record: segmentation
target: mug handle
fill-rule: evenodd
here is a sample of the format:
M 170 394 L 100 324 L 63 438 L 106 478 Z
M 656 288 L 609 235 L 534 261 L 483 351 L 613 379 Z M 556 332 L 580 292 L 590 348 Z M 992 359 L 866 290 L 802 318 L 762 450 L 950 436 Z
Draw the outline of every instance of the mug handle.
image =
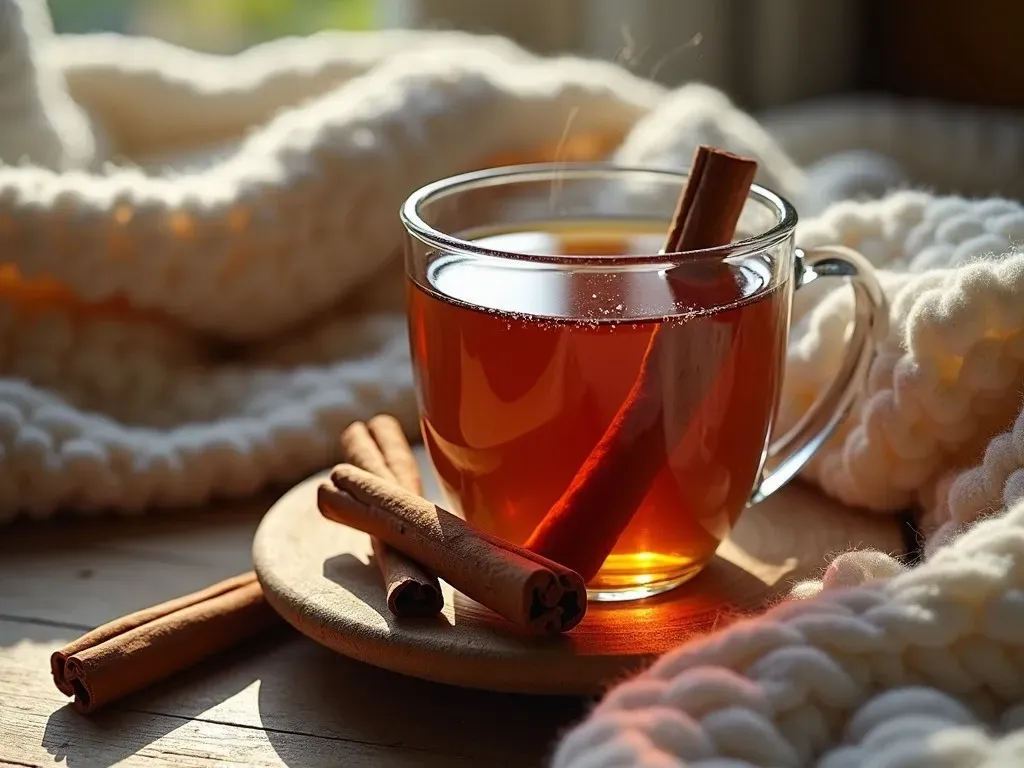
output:
M 759 502 L 779 490 L 803 468 L 849 411 L 858 391 L 865 381 L 877 344 L 887 335 L 889 308 L 871 264 L 855 250 L 841 245 L 829 245 L 806 250 L 795 249 L 795 291 L 823 277 L 840 277 L 848 280 L 854 292 L 854 325 L 842 363 L 832 382 L 818 399 L 789 431 L 772 441 L 767 451 L 767 462 L 773 463 L 773 468 L 766 471 L 750 500 L 751 504 Z

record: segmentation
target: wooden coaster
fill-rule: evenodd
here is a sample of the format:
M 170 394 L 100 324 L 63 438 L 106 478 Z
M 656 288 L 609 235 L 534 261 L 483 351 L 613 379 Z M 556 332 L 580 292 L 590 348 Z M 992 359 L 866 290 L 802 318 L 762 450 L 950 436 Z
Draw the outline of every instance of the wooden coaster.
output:
M 271 508 L 256 531 L 253 553 L 255 568 L 270 604 L 299 631 L 339 653 L 389 670 L 437 682 L 507 692 L 546 694 L 593 694 L 689 638 L 738 613 L 757 612 L 800 579 L 819 574 L 830 555 L 857 545 L 895 553 L 903 550 L 900 528 L 894 517 L 860 514 L 846 509 L 806 487 L 793 484 L 769 500 L 746 511 L 729 540 L 723 543 L 711 564 L 693 580 L 662 596 L 630 602 L 591 604 L 583 622 L 566 635 L 539 639 L 521 634 L 507 622 L 443 584 L 445 603 L 443 614 L 430 620 L 399 620 L 389 612 L 367 535 L 323 519 L 316 507 L 316 485 L 328 476 L 325 472 L 296 486 Z M 436 492 L 427 491 L 427 496 L 443 504 Z

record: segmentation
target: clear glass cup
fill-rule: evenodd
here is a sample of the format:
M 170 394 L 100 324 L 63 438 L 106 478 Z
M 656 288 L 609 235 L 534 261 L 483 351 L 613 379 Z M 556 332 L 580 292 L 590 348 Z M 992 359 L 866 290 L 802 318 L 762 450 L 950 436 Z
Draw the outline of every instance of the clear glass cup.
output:
M 801 469 L 847 411 L 887 321 L 887 307 L 869 263 L 841 245 L 802 251 L 793 244 L 797 214 L 792 205 L 771 190 L 752 186 L 733 244 L 689 253 L 663 253 L 662 245 L 687 173 L 599 164 L 538 164 L 488 169 L 438 181 L 415 191 L 403 205 L 410 341 L 423 438 L 440 484 L 454 510 L 478 527 L 519 544 L 525 543 L 602 446 L 622 409 L 638 405 L 636 382 L 645 381 L 643 429 L 615 434 L 625 448 L 604 498 L 575 517 L 575 533 L 559 545 L 573 549 L 597 546 L 587 538 L 613 506 L 631 503 L 629 521 L 587 589 L 591 600 L 623 600 L 658 594 L 685 582 L 706 566 L 744 508 L 773 494 Z M 857 297 L 854 328 L 837 378 L 797 425 L 780 437 L 773 430 L 784 368 L 793 292 L 822 276 L 846 277 Z

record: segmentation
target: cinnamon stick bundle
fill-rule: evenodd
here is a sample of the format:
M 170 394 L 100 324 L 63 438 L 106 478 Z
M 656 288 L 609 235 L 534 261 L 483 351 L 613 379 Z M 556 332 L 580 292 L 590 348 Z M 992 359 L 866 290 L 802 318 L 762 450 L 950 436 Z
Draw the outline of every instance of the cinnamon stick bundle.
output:
M 594 578 L 688 428 L 721 371 L 734 339 L 737 324 L 729 317 L 716 316 L 713 323 L 663 322 L 653 332 L 636 382 L 605 433 L 588 456 L 568 488 L 534 530 L 525 547 L 573 569 L 588 581 Z M 756 171 L 757 162 L 702 145 L 696 150 L 688 180 L 679 199 L 663 252 L 678 253 L 727 245 L 732 239 Z M 724 272 L 692 262 L 668 271 L 667 280 L 679 304 L 695 297 L 704 305 L 725 307 L 742 298 L 737 284 Z
M 322 483 L 318 490 L 318 507 L 325 517 L 375 536 L 431 570 L 462 593 L 522 628 L 537 634 L 548 634 L 568 631 L 584 617 L 587 605 L 585 584 L 578 574 L 555 562 L 474 528 L 456 515 L 352 465 L 342 464 L 333 469 L 330 483 Z
M 51 670 L 55 684 L 65 695 L 74 696 L 73 707 L 81 712 L 89 713 L 113 701 L 165 678 L 282 621 L 265 601 L 254 572 L 247 572 L 202 590 L 114 620 L 82 636 L 51 655 Z
M 422 481 L 414 455 L 398 420 L 386 413 L 371 418 L 367 423 L 354 422 L 342 434 L 340 439 L 343 457 L 345 461 L 390 483 L 395 484 L 416 495 L 422 495 Z M 378 538 L 370 536 L 374 558 L 384 582 L 389 610 L 398 617 L 426 617 L 435 615 L 443 609 L 443 596 L 437 578 L 423 569 L 421 565 L 388 546 Z

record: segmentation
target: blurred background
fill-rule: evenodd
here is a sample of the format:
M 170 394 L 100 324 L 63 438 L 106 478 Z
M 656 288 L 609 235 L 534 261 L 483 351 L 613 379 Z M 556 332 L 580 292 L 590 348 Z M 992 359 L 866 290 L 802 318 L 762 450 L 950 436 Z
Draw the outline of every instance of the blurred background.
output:
M 1020 56 L 1020 32 L 1024 27 L 1024 2 L 1009 0 L 670 0 L 49 0 L 58 32 L 114 31 L 155 37 L 209 52 L 229 53 L 275 37 L 310 33 L 327 28 L 358 30 L 390 27 L 459 29 L 507 35 L 529 49 L 543 53 L 574 53 L 616 60 L 638 73 L 671 86 L 695 78 L 726 90 L 740 106 L 750 109 L 774 107 L 811 98 L 869 91 L 995 107 L 1024 107 L 1024 56 Z

